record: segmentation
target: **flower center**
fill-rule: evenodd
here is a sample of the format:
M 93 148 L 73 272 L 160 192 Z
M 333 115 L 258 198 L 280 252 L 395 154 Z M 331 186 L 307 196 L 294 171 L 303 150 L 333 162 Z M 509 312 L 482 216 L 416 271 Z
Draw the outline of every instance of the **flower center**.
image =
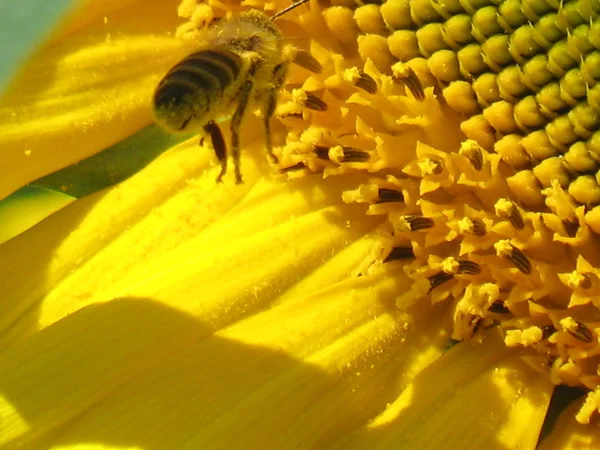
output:
M 481 339 L 488 327 L 499 326 L 505 330 L 505 345 L 532 349 L 528 363 L 558 384 L 577 385 L 599 392 L 600 276 L 600 193 L 598 165 L 600 158 L 600 84 L 600 22 L 596 5 L 582 1 L 479 2 L 449 1 L 441 3 L 424 1 L 391 1 L 357 7 L 333 6 L 318 10 L 301 7 L 276 21 L 287 40 L 312 54 L 324 68 L 318 75 L 300 68 L 291 72 L 275 113 L 280 131 L 273 136 L 281 171 L 291 178 L 322 171 L 324 177 L 364 172 L 364 183 L 343 195 L 346 202 L 368 203 L 368 213 L 387 216 L 385 233 L 368 272 L 383 264 L 399 264 L 414 282 L 410 291 L 398 294 L 417 300 L 454 303 L 453 340 Z M 184 0 L 179 12 L 191 20 L 179 29 L 180 35 L 188 35 L 220 15 L 207 6 Z M 599 394 L 591 394 L 577 419 L 585 423 L 599 406 Z M 278 10 L 288 5 L 283 1 L 275 3 Z M 326 109 L 309 106 L 325 103 Z M 259 0 L 253 6 L 264 7 Z

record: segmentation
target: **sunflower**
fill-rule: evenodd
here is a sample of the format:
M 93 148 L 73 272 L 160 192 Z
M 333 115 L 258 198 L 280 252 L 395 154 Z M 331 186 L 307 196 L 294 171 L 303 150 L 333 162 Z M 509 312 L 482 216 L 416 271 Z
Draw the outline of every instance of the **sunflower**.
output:
M 19 226 L 26 229 L 43 214 L 55 213 L 0 245 L 0 448 L 279 449 L 597 449 L 600 437 L 594 424 L 599 406 L 599 188 L 596 181 L 598 115 L 595 88 L 600 30 L 599 7 L 592 1 L 442 2 L 391 0 L 384 2 L 312 1 L 285 14 L 276 22 L 288 41 L 320 61 L 320 74 L 296 66 L 288 76 L 272 123 L 277 165 L 267 165 L 258 117 L 246 117 L 242 132 L 244 184 L 214 182 L 219 172 L 207 142 L 161 134 L 152 124 L 152 93 L 162 76 L 195 46 L 197 35 L 211 20 L 251 8 L 275 12 L 290 4 L 284 1 L 206 2 L 166 0 L 105 2 L 90 0 L 75 7 L 21 68 L 8 87 L 0 104 L 1 205 L 11 212 L 22 205 L 17 188 L 40 189 L 44 197 L 16 211 L 34 211 Z

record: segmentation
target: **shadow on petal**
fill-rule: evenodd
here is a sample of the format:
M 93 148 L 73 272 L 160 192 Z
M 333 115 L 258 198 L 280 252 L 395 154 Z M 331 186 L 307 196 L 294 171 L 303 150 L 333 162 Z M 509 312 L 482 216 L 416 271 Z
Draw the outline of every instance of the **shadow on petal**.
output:
M 150 299 L 123 298 L 81 309 L 0 354 L 0 412 L 2 423 L 0 445 L 16 445 L 33 448 L 61 447 L 96 444 L 106 447 L 240 449 L 323 448 L 369 418 L 372 413 L 380 409 L 395 391 L 392 381 L 399 371 L 392 351 L 358 351 L 352 364 L 343 363 L 347 351 L 379 347 L 369 336 L 391 348 L 400 343 L 402 325 L 382 309 L 379 313 L 367 307 L 378 303 L 364 289 L 362 323 L 347 340 L 343 331 L 337 339 L 319 341 L 309 355 L 297 359 L 286 350 L 278 350 L 278 339 L 286 346 L 286 335 L 295 334 L 301 347 L 305 330 L 284 322 L 271 322 L 273 337 L 259 345 L 240 342 L 235 329 L 220 336 L 211 334 L 211 327 Z M 278 314 L 283 317 L 295 309 L 286 305 Z M 305 312 L 312 316 L 317 304 Z M 335 302 L 346 298 L 337 296 Z

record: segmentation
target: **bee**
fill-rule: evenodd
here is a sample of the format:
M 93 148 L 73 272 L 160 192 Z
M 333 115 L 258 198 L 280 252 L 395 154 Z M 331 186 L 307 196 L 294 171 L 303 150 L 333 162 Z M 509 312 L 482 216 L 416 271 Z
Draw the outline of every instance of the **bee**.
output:
M 221 167 L 217 182 L 221 182 L 227 171 L 228 152 L 223 134 L 217 122 L 231 118 L 231 155 L 234 163 L 236 184 L 243 183 L 240 168 L 240 126 L 250 104 L 256 104 L 262 112 L 266 152 L 274 163 L 278 162 L 272 150 L 270 121 L 275 111 L 280 90 L 285 82 L 290 61 L 315 73 L 322 71 L 320 63 L 309 53 L 299 49 L 289 52 L 285 51 L 282 33 L 274 23 L 275 19 L 309 0 L 299 0 L 270 17 L 257 10 L 234 13 L 230 18 L 218 20 L 207 28 L 205 41 L 200 49 L 186 57 L 172 68 L 162 79 L 154 92 L 153 107 L 156 122 L 165 129 L 174 132 L 203 132 L 211 139 L 213 148 Z M 305 106 L 311 109 L 326 110 L 327 105 L 321 100 L 313 96 Z

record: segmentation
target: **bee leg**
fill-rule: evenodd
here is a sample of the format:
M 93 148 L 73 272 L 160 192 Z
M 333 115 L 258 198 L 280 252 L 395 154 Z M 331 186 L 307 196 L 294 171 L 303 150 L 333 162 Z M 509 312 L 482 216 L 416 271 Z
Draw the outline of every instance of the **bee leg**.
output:
M 219 126 L 213 121 L 209 121 L 203 128 L 206 133 L 210 136 L 213 148 L 221 166 L 221 170 L 217 178 L 216 182 L 222 182 L 222 177 L 226 174 L 227 170 L 227 151 L 226 146 L 223 135 Z M 201 138 L 200 144 L 202 144 L 202 140 Z
M 240 127 L 248 102 L 253 86 L 253 81 L 247 80 L 243 86 L 239 94 L 237 106 L 231 121 L 231 138 L 232 154 L 234 162 L 236 182 L 238 184 L 244 183 L 243 182 L 240 170 Z
M 273 80 L 273 86 L 267 91 L 266 100 L 264 111 L 265 146 L 268 155 L 274 163 L 278 163 L 278 159 L 272 150 L 270 121 L 276 109 L 277 99 L 280 89 L 284 84 L 287 71 L 287 63 L 281 63 L 274 67 L 272 78 Z

